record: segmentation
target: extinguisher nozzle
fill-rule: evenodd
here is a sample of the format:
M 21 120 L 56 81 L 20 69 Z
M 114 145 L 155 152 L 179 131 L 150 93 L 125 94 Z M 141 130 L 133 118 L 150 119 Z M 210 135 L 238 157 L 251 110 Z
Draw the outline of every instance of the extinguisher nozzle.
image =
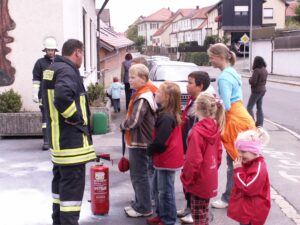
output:
M 99 155 L 98 153 L 97 158 L 99 158 L 110 161 L 110 154 L 104 153 L 100 154 Z

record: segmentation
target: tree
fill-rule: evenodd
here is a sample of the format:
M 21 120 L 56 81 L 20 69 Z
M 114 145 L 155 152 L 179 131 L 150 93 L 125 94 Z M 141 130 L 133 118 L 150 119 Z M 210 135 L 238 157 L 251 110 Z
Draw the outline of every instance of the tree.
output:
M 138 32 L 137 25 L 131 25 L 128 30 L 127 33 L 127 38 L 131 40 L 135 43 L 136 48 L 137 48 L 141 53 L 142 49 L 143 44 L 144 46 L 145 40 L 142 36 L 138 36 Z
M 127 33 L 127 38 L 135 42 L 135 40 L 136 40 L 138 36 L 138 32 L 137 25 L 133 25 L 129 26 Z
M 207 36 L 204 41 L 204 46 L 208 49 L 210 45 L 217 43 L 218 43 L 218 38 L 219 40 L 218 36 L 214 35 L 210 35 L 212 36 Z
M 135 44 L 139 52 L 142 52 L 142 47 L 145 43 L 145 41 L 144 37 L 140 36 L 138 36 L 135 42 Z

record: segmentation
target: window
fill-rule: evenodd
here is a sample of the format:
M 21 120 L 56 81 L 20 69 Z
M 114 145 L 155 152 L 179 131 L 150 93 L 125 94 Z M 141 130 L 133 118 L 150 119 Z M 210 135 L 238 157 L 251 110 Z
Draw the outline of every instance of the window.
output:
M 90 20 L 90 68 L 93 68 L 93 51 L 94 47 L 93 49 L 94 46 L 92 45 L 93 41 L 93 29 L 94 31 L 93 26 L 93 24 L 91 18 Z
M 178 23 L 176 22 L 177 23 L 173 23 L 173 31 L 177 31 L 178 29 Z
M 153 30 L 157 30 L 159 26 L 159 24 L 157 23 L 151 23 L 150 25 L 150 29 Z
M 235 16 L 247 16 L 249 11 L 249 7 L 247 6 L 235 6 L 234 8 Z
M 84 63 L 83 63 L 84 65 L 84 70 L 86 70 L 86 57 L 87 59 L 86 51 L 87 47 L 86 49 L 86 14 L 87 14 L 85 10 L 83 8 L 82 12 L 82 16 L 83 30 L 83 37 L 84 53 L 84 61 L 83 59 Z
M 263 11 L 263 17 L 266 19 L 273 19 L 273 8 L 264 8 Z

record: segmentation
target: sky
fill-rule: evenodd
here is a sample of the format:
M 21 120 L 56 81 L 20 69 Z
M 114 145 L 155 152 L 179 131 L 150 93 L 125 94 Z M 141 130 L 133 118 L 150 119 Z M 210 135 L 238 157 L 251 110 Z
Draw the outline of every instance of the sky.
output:
M 111 20 L 111 24 L 117 32 L 124 32 L 128 27 L 130 25 L 140 16 L 148 16 L 162 8 L 167 8 L 169 7 L 171 11 L 176 12 L 180 8 L 196 8 L 196 6 L 202 7 L 214 4 L 220 1 L 218 0 L 110 0 L 105 7 L 110 9 Z

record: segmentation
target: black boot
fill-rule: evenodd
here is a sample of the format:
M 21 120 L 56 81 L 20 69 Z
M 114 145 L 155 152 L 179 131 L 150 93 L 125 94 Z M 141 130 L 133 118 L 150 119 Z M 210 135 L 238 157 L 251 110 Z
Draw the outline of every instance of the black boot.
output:
M 46 128 L 44 128 L 42 129 L 43 133 L 43 143 L 42 150 L 44 151 L 49 150 L 49 145 L 48 138 L 46 130 Z

